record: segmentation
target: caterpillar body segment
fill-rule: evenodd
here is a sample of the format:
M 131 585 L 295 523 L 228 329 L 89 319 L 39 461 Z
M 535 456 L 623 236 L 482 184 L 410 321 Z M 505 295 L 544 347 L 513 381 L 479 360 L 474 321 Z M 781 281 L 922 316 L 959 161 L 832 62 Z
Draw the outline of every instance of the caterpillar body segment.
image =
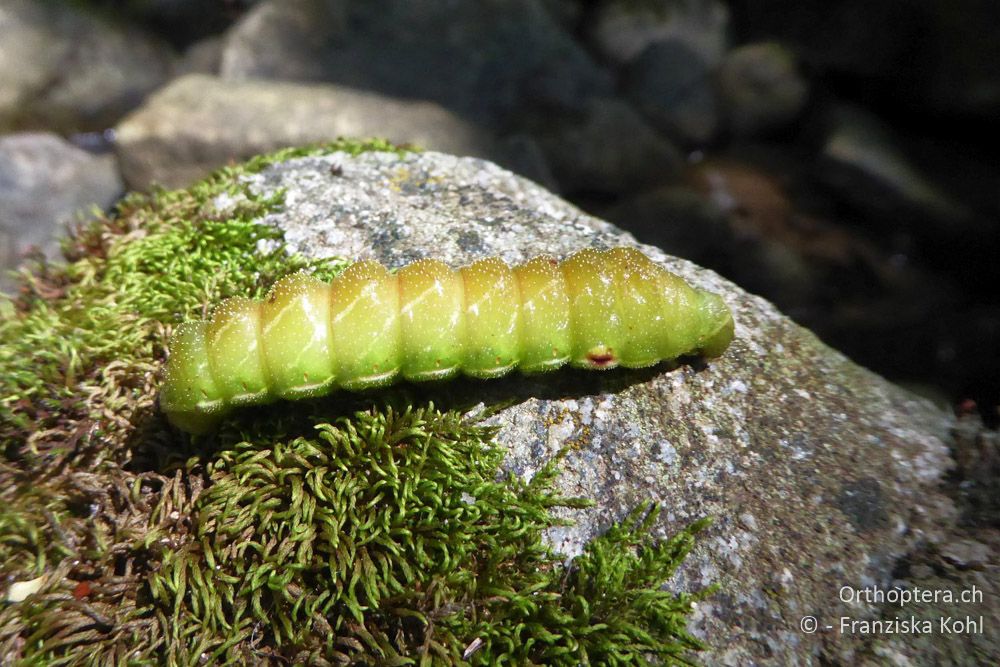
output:
M 481 260 L 456 271 L 436 260 L 418 260 L 393 274 L 373 260 L 352 264 L 329 285 L 302 273 L 280 279 L 261 303 L 238 297 L 220 303 L 209 321 L 183 323 L 174 332 L 159 405 L 177 427 L 193 432 L 208 432 L 231 407 L 323 395 L 339 389 L 355 391 L 387 385 L 396 380 L 424 381 L 449 378 L 460 373 L 482 379 L 500 377 L 516 368 L 530 374 L 567 365 L 595 369 L 647 367 L 688 354 L 719 356 L 733 339 L 733 321 L 729 309 L 718 295 L 694 288 L 632 248 L 583 250 L 560 262 L 544 255 L 512 268 L 497 258 Z

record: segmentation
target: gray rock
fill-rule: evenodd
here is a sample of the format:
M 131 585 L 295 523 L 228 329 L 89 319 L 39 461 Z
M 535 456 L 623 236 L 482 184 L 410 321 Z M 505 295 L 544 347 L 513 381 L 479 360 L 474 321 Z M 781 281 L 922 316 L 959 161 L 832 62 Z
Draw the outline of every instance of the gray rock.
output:
M 499 152 L 498 163 L 520 175 L 533 181 L 554 192 L 559 192 L 559 185 L 556 180 L 544 151 L 537 140 L 529 134 L 519 132 L 499 138 Z
M 547 156 L 557 181 L 563 191 L 585 191 L 605 193 L 619 193 L 633 191 L 653 182 L 666 180 L 677 174 L 684 164 L 683 156 L 669 141 L 657 134 L 631 106 L 620 100 L 612 98 L 594 98 L 588 102 L 581 113 L 559 117 L 536 135 Z
M 494 126 L 525 105 L 575 107 L 592 94 L 610 92 L 611 79 L 552 17 L 539 0 L 483 0 L 476 2 L 390 0 L 374 3 L 339 0 L 265 0 L 249 11 L 227 35 L 221 66 L 222 76 L 233 79 L 262 78 L 325 81 L 395 96 L 432 100 L 478 123 Z
M 686 146 L 699 146 L 710 142 L 717 132 L 720 112 L 711 66 L 702 56 L 679 39 L 652 43 L 623 70 L 623 87 L 626 96 L 653 125 Z
M 652 189 L 624 199 L 604 213 L 605 217 L 633 234 L 641 241 L 657 246 L 669 253 L 700 264 L 710 264 L 717 267 L 726 266 L 734 251 L 735 241 L 726 213 L 700 193 L 688 187 L 671 185 Z
M 57 258 L 59 249 L 58 240 L 67 224 L 76 222 L 90 213 L 92 208 L 107 209 L 124 191 L 113 156 L 95 156 L 79 149 L 53 134 L 23 133 L 0 137 L 0 256 L 0 267 L 4 272 L 0 279 L 0 291 L 9 291 L 14 284 L 5 272 L 14 268 L 22 256 L 35 247 L 50 259 Z
M 996 517 L 1000 516 L 1000 431 L 983 427 L 978 417 L 967 416 L 960 419 L 957 426 L 953 455 L 956 460 L 956 477 L 963 480 L 960 490 L 960 497 L 967 508 L 970 522 L 982 525 L 996 524 Z M 972 357 L 981 363 L 995 356 L 996 346 L 994 342 L 993 351 Z M 966 324 L 965 320 L 952 324 L 952 328 L 963 328 Z M 994 319 L 994 332 L 997 328 L 996 323 L 1000 322 L 1000 311 Z M 987 368 L 994 378 L 999 371 Z M 982 339 L 989 340 L 988 335 L 982 335 Z
M 656 3 L 645 3 L 628 0 L 618 0 L 609 2 L 600 2 L 594 18 L 590 38 L 596 49 L 605 59 L 617 65 L 627 64 L 653 43 L 663 41 L 680 41 L 700 56 L 702 60 L 714 66 L 720 62 L 727 50 L 730 13 L 727 5 L 717 0 L 667 0 Z
M 339 86 L 294 84 L 265 81 L 229 81 L 202 75 L 191 75 L 179 78 L 153 96 L 146 105 L 124 119 L 117 129 L 117 148 L 125 180 L 131 188 L 146 189 L 154 182 L 169 186 L 186 185 L 225 163 L 280 148 L 330 140 L 340 136 L 376 136 L 460 154 L 485 155 L 493 152 L 492 138 L 434 103 L 405 101 Z
M 170 76 L 173 56 L 168 46 L 132 28 L 113 26 L 62 3 L 35 2 L 31 0 L 9 0 L 0 7 L 0 128 L 23 127 L 41 127 L 69 132 L 101 129 L 112 124 Z
M 958 539 L 944 546 L 941 550 L 941 555 L 950 563 L 962 569 L 977 568 L 991 561 L 992 549 L 987 545 L 973 539 Z
M 70 45 L 52 38 L 53 29 L 46 17 L 44 6 L 38 3 L 16 0 L 0 5 L 0 128 L 8 126 L 14 118 L 45 85 L 53 72 L 57 70 Z
M 572 445 L 561 465 L 560 491 L 595 499 L 597 507 L 565 512 L 577 524 L 548 533 L 552 543 L 569 555 L 632 508 L 654 501 L 666 506 L 655 529 L 666 534 L 706 514 L 716 519 L 671 584 L 685 590 L 718 581 L 722 590 L 697 606 L 692 628 L 711 645 L 705 664 L 818 664 L 821 651 L 826 661 L 850 663 L 864 638 L 847 635 L 802 633 L 798 621 L 807 614 L 829 623 L 842 614 L 863 618 L 879 611 L 867 605 L 847 605 L 838 598 L 840 587 L 890 583 L 895 562 L 919 542 L 936 540 L 954 517 L 954 507 L 939 491 L 940 478 L 950 464 L 946 443 L 952 417 L 855 364 L 776 311 L 773 306 L 702 268 L 642 245 L 649 255 L 696 285 L 722 294 L 735 313 L 738 337 L 725 355 L 702 366 L 602 373 L 565 371 L 529 378 L 517 376 L 490 382 L 460 381 L 421 388 L 419 399 L 453 406 L 476 396 L 489 406 L 510 399 L 513 404 L 490 418 L 508 449 L 507 468 L 529 478 L 562 447 Z M 514 263 L 543 252 L 564 255 L 587 246 L 636 245 L 633 238 L 610 224 L 591 217 L 530 182 L 483 161 L 430 153 L 403 156 L 369 153 L 353 158 L 343 154 L 292 160 L 247 177 L 251 187 L 266 194 L 287 190 L 285 207 L 263 219 L 284 231 L 290 249 L 315 257 L 375 258 L 393 267 L 430 255 L 456 266 L 492 254 Z M 222 197 L 215 204 L 224 210 L 232 202 Z
M 877 667 L 888 664 L 899 665 L 946 665 L 958 667 L 975 667 L 1000 664 L 1000 636 L 995 630 L 1000 624 L 1000 532 L 994 529 L 971 526 L 964 526 L 955 530 L 938 554 L 932 551 L 916 554 L 919 564 L 910 567 L 909 576 L 899 584 L 903 589 L 925 591 L 924 598 L 902 605 L 884 604 L 883 619 L 912 618 L 931 620 L 932 632 L 901 634 L 874 633 L 870 637 L 869 658 L 859 663 L 864 667 Z
M 731 51 L 720 66 L 717 77 L 720 96 L 726 108 L 730 132 L 739 137 L 752 137 L 783 129 L 799 115 L 805 104 L 808 92 L 808 84 L 800 74 L 794 55 L 780 44 L 768 42 L 745 45 Z
M 223 46 L 223 38 L 219 36 L 211 36 L 193 44 L 185 50 L 175 69 L 176 76 L 181 76 L 188 74 L 198 74 L 217 75 L 219 71 Z

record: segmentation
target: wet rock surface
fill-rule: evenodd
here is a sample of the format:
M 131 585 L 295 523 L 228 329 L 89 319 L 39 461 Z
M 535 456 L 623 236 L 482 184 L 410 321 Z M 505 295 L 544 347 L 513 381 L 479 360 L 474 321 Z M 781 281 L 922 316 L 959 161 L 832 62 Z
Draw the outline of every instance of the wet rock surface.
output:
M 800 632 L 802 616 L 870 618 L 881 612 L 875 605 L 846 605 L 837 598 L 840 587 L 891 583 L 896 562 L 920 544 L 936 542 L 956 515 L 951 501 L 939 491 L 940 478 L 951 464 L 946 443 L 954 420 L 931 405 L 850 362 L 773 308 L 713 273 L 643 245 L 649 255 L 696 285 L 722 294 L 735 313 L 738 338 L 721 359 L 666 369 L 597 373 L 566 371 L 544 376 L 414 387 L 414 397 L 446 404 L 514 402 L 491 419 L 510 452 L 505 466 L 528 478 L 561 449 L 570 446 L 559 476 L 562 491 L 595 499 L 596 508 L 571 513 L 577 525 L 548 535 L 568 555 L 634 507 L 653 501 L 667 508 L 657 528 L 666 534 L 698 518 L 711 515 L 716 521 L 671 584 L 685 590 L 718 581 L 721 591 L 697 607 L 693 627 L 712 647 L 707 664 L 808 663 L 823 659 L 850 662 L 864 641 L 844 635 L 834 642 Z M 488 162 L 431 153 L 404 156 L 370 153 L 355 157 L 340 154 L 276 164 L 250 180 L 263 193 L 287 190 L 285 209 L 264 219 L 283 230 L 292 248 L 311 256 L 375 258 L 394 268 L 424 256 L 439 258 L 455 266 L 492 254 L 514 263 L 543 252 L 564 255 L 583 247 L 636 244 L 631 236 L 608 223 L 589 216 L 537 186 Z

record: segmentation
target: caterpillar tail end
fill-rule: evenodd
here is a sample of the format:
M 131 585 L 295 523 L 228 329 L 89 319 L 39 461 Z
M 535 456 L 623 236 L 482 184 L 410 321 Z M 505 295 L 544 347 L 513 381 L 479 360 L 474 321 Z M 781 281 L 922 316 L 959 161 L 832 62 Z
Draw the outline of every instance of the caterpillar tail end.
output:
M 178 326 L 170 340 L 170 358 L 167 365 L 164 382 L 158 398 L 159 407 L 173 425 L 189 433 L 202 434 L 210 432 L 217 426 L 226 410 L 225 402 L 220 398 L 210 399 L 220 395 L 211 376 L 205 339 L 206 322 L 196 321 Z
M 720 295 L 711 292 L 699 290 L 702 301 L 701 310 L 705 326 L 703 338 L 697 352 L 703 356 L 710 358 L 721 356 L 733 340 L 735 333 L 735 326 L 731 311 Z

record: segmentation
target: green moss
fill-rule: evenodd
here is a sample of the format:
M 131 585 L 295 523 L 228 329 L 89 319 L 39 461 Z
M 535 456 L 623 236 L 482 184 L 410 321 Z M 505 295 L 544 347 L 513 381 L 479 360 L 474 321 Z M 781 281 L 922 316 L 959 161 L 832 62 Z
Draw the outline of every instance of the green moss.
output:
M 69 512 L 68 499 L 57 489 L 23 478 L 13 466 L 0 462 L 0 478 L 6 482 L 0 490 L 0 562 L 6 570 L 22 573 L 26 576 L 37 576 L 42 574 L 48 567 L 73 554 L 60 531 L 60 525 Z
M 154 406 L 158 377 L 170 324 L 203 315 L 206 306 L 235 294 L 257 297 L 281 275 L 304 268 L 330 278 L 342 265 L 286 255 L 278 232 L 255 221 L 281 205 L 283 192 L 266 198 L 254 194 L 239 178 L 277 161 L 325 151 L 400 150 L 377 140 L 282 151 L 218 173 L 187 190 L 130 196 L 115 213 L 78 231 L 65 246 L 68 265 L 25 272 L 22 293 L 0 311 L 0 429 L 6 458 L 0 464 L 0 577 L 11 582 L 46 576 L 37 595 L 0 609 L 0 662 L 7 664 L 180 664 L 275 662 L 390 664 L 637 664 L 680 661 L 699 645 L 684 629 L 692 598 L 659 590 L 690 548 L 701 523 L 660 544 L 648 538 L 655 511 L 632 517 L 593 542 L 570 565 L 543 544 L 543 531 L 560 524 L 549 512 L 555 507 L 583 507 L 584 500 L 557 497 L 552 490 L 554 463 L 526 483 L 499 473 L 504 453 L 487 429 L 431 407 L 392 409 L 385 394 L 370 409 L 332 423 L 308 414 L 331 409 L 322 402 L 275 406 L 240 416 L 212 438 L 193 442 L 167 426 Z
M 499 473 L 504 452 L 486 427 L 465 423 L 459 413 L 430 409 L 377 409 L 316 426 L 316 435 L 280 440 L 261 435 L 224 450 L 206 467 L 207 487 L 193 503 L 190 535 L 183 546 L 161 553 L 162 568 L 150 577 L 150 592 L 166 619 L 165 651 L 169 661 L 184 665 L 206 652 L 210 662 L 246 663 L 249 645 L 266 646 L 271 653 L 311 664 L 464 664 L 466 651 L 471 664 L 645 664 L 651 654 L 669 665 L 701 646 L 684 629 L 693 598 L 659 590 L 692 546 L 700 522 L 666 543 L 654 544 L 648 535 L 655 511 L 642 520 L 636 515 L 591 543 L 569 567 L 541 541 L 544 530 L 562 524 L 549 513 L 552 507 L 584 507 L 589 502 L 554 495 L 555 460 L 528 482 Z M 153 531 L 144 542 L 153 547 L 163 536 Z
M 220 434 L 218 453 L 193 457 L 153 495 L 137 477 L 124 505 L 138 509 L 144 496 L 157 498 L 140 521 L 95 541 L 85 559 L 106 563 L 88 578 L 84 594 L 64 562 L 39 594 L 0 613 L 0 656 L 19 641 L 19 658 L 26 664 L 104 665 L 115 661 L 126 646 L 132 664 L 244 664 L 267 657 L 281 663 L 336 664 L 521 664 L 576 665 L 685 664 L 701 644 L 684 629 L 695 597 L 660 590 L 690 550 L 703 521 L 658 544 L 649 535 L 657 510 L 638 512 L 590 543 L 570 564 L 543 543 L 544 530 L 564 524 L 551 515 L 553 507 L 589 507 L 587 500 L 560 497 L 552 490 L 558 457 L 528 482 L 500 473 L 504 452 L 489 428 L 432 407 L 400 410 L 381 406 L 331 423 L 316 423 L 313 434 L 281 436 L 288 423 L 250 426 L 249 434 L 231 430 Z
M 135 382 L 148 395 L 148 383 L 163 353 L 168 324 L 202 314 L 205 305 L 236 294 L 257 296 L 281 275 L 307 268 L 327 278 L 340 264 L 288 256 L 280 243 L 272 243 L 274 250 L 261 252 L 258 243 L 267 240 L 280 241 L 280 233 L 255 221 L 282 204 L 283 192 L 267 198 L 253 194 L 239 176 L 261 170 L 272 162 L 339 149 L 354 154 L 367 150 L 397 150 L 389 144 L 379 140 L 370 142 L 342 141 L 316 147 L 289 149 L 251 160 L 244 166 L 222 170 L 188 190 L 157 192 L 151 195 L 132 195 L 122 202 L 113 218 L 99 219 L 76 233 L 63 248 L 70 261 L 65 267 L 22 272 L 23 288 L 14 308 L 0 314 L 0 439 L 7 450 L 15 445 L 23 456 L 38 456 L 37 443 L 46 439 L 47 455 L 56 459 L 80 443 L 29 436 L 63 426 L 66 419 L 94 421 L 101 429 L 117 427 L 99 418 L 108 409 L 129 421 L 136 407 Z M 212 200 L 225 193 L 231 202 L 223 211 L 216 210 Z M 87 441 L 104 434 L 86 431 Z

